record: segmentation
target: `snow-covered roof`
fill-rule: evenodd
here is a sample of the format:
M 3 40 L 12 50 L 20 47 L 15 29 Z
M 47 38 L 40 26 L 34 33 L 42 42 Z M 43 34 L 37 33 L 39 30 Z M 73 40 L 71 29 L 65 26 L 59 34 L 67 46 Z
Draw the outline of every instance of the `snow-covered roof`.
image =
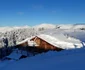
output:
M 18 45 L 24 43 L 31 40 L 29 39 L 31 38 L 28 38 L 24 40 L 16 43 Z
M 28 38 L 20 42 L 17 42 L 17 45 L 27 42 L 28 42 L 29 47 L 30 46 L 35 46 L 33 45 L 38 46 L 34 41 L 29 41 L 32 40 L 30 39 L 34 37 L 30 37 L 31 38 Z
M 40 34 L 42 35 L 38 35 L 38 37 L 42 39 L 55 46 L 60 48 L 65 49 L 78 48 L 83 47 L 81 41 L 77 39 L 70 37 L 64 36 L 63 34 L 59 34 L 55 35 L 56 34 L 52 35 Z
M 39 45 L 35 43 L 37 42 L 32 41 L 28 41 L 28 45 L 31 46 L 37 46 Z

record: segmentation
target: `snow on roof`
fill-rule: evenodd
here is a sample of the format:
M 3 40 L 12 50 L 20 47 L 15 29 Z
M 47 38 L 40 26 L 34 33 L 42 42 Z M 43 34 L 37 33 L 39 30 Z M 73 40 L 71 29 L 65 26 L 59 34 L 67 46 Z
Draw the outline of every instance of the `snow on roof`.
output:
M 17 42 L 17 45 L 24 43 L 30 40 L 30 38 L 28 38 L 20 42 Z
M 30 39 L 34 37 L 30 37 L 31 38 L 28 38 L 20 42 L 17 42 L 17 45 L 27 42 L 28 42 L 28 45 L 31 46 L 39 46 L 33 41 L 29 41 L 32 40 Z
M 42 39 L 55 46 L 63 49 L 67 49 L 78 48 L 83 47 L 80 40 L 73 38 L 64 36 L 63 34 L 51 35 L 42 34 L 37 36 Z
M 39 46 L 35 43 L 37 42 L 32 41 L 28 41 L 29 46 Z

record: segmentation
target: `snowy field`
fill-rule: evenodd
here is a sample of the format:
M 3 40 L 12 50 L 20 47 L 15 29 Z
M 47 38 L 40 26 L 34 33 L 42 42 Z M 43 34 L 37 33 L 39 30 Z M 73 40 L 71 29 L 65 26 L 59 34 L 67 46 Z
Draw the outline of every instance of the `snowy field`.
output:
M 32 57 L 27 57 L 29 58 L 22 59 L 18 61 L 9 61 L 3 62 L 5 61 L 0 62 L 0 70 L 85 70 L 85 65 L 84 67 L 85 63 L 85 48 L 80 48 L 82 49 L 68 50 L 67 51 L 65 50 L 60 52 L 56 52 L 50 51 L 49 52 L 40 54 Z

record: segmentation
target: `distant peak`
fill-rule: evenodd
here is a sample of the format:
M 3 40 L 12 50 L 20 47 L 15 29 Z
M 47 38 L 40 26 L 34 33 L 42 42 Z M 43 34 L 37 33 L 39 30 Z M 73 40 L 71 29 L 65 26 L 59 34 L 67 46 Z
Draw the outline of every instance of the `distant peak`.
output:
M 57 26 L 53 24 L 43 23 L 42 24 L 34 26 L 34 28 L 43 28 L 47 29 L 54 28 Z

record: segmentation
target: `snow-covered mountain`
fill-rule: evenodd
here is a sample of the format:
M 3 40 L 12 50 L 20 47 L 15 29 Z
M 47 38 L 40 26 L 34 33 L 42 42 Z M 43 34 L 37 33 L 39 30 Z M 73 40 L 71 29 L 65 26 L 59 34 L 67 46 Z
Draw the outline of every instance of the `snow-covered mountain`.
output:
M 57 25 L 56 28 L 59 27 L 57 28 L 64 29 L 69 29 L 73 28 L 74 25 L 70 24 L 59 24 L 61 25 Z
M 38 25 L 34 26 L 33 27 L 33 28 L 38 29 L 42 28 L 45 29 L 53 29 L 57 26 L 56 25 L 43 23 L 43 24 Z
M 54 28 L 59 29 L 78 29 L 85 28 L 85 25 L 83 24 L 54 24 L 56 25 L 52 24 L 48 24 L 44 23 L 39 25 L 33 26 L 33 28 L 38 29 L 42 28 L 45 29 L 56 29 Z
M 4 27 L 0 27 L 0 32 L 5 32 L 15 30 L 21 29 L 30 28 L 30 26 L 26 26 L 28 25 L 24 26 L 20 26 L 22 27 L 17 26 L 11 27 L 8 26 Z
M 57 25 L 56 28 L 59 27 L 57 28 L 64 29 L 80 29 L 84 28 L 85 30 L 85 25 L 83 24 L 60 24 L 62 25 Z
M 73 25 L 74 30 L 75 29 L 79 29 L 84 28 L 85 30 L 85 25 L 83 24 L 78 24 L 80 25 L 77 24 Z
M 79 24 L 58 24 L 60 25 L 57 24 L 53 25 L 55 24 L 50 24 L 42 23 L 42 24 L 31 27 L 27 25 L 25 26 L 18 26 L 10 27 L 8 26 L 4 27 L 0 27 L 0 32 L 4 32 L 9 31 L 20 29 L 30 28 L 39 29 L 43 29 L 41 30 L 46 29 L 78 29 L 85 28 L 85 25 L 83 24 L 79 25 L 81 24 L 77 25 Z

